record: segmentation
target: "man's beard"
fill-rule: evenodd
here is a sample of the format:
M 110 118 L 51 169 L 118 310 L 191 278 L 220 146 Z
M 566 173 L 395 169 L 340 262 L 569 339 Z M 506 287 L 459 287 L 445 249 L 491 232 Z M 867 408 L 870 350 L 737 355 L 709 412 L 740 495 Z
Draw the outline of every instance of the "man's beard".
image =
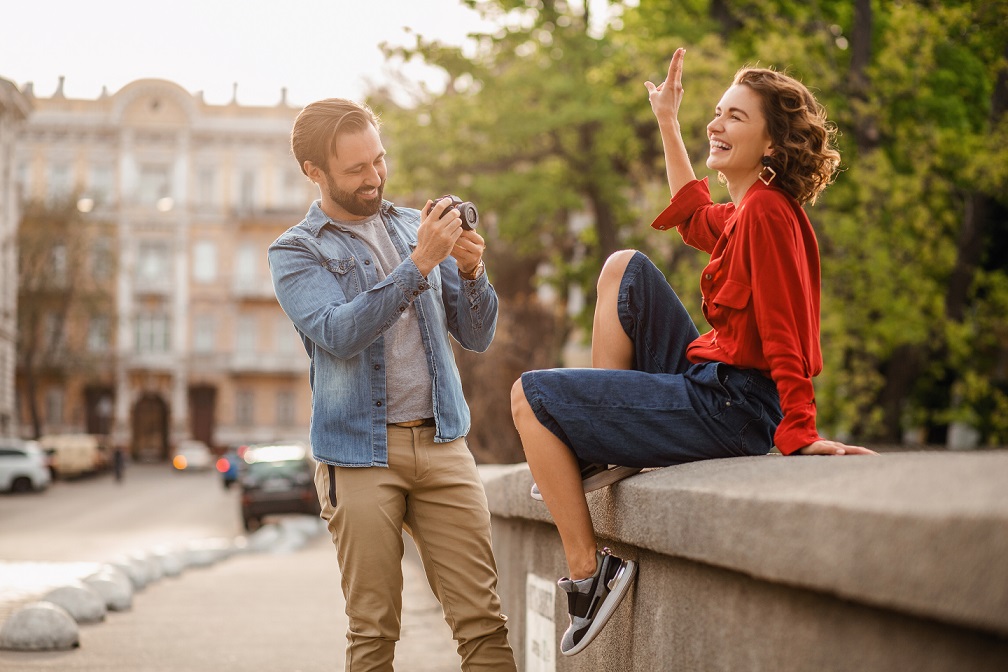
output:
M 384 180 L 379 184 L 375 197 L 366 199 L 359 196 L 357 192 L 350 192 L 344 191 L 335 186 L 332 180 L 327 179 L 329 195 L 334 202 L 347 212 L 353 215 L 363 217 L 369 217 L 377 213 L 381 207 L 384 184 Z

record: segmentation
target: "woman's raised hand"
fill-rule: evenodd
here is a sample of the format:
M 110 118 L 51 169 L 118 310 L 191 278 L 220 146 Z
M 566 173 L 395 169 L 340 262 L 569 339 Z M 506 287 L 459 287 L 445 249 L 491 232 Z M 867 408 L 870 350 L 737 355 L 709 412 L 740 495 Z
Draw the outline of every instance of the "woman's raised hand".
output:
M 680 47 L 675 52 L 670 62 L 666 79 L 657 86 L 650 81 L 645 81 L 645 86 L 648 91 L 650 104 L 659 124 L 670 122 L 678 123 L 678 113 L 683 95 L 682 78 L 682 72 L 685 49 Z

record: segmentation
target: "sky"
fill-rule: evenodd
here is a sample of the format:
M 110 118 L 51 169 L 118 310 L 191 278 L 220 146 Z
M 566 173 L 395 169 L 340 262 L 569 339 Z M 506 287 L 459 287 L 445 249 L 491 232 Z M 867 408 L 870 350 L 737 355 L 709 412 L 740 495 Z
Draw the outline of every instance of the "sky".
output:
M 246 105 L 274 105 L 286 86 L 288 103 L 297 106 L 328 97 L 362 98 L 370 83 L 389 83 L 393 68 L 438 90 L 443 84 L 435 69 L 419 64 L 387 64 L 378 46 L 382 41 L 395 45 L 414 44 L 415 34 L 465 47 L 470 32 L 491 31 L 493 27 L 457 0 L 165 0 L 157 3 L 138 0 L 0 0 L 0 14 L 5 25 L 0 36 L 0 76 L 20 86 L 32 81 L 36 97 L 49 97 L 56 91 L 59 76 L 65 76 L 64 93 L 69 98 L 97 98 L 105 85 L 111 95 L 134 79 L 167 78 L 193 93 L 202 91 L 208 104 L 227 104 L 233 97 L 233 84 L 237 82 L 237 101 Z

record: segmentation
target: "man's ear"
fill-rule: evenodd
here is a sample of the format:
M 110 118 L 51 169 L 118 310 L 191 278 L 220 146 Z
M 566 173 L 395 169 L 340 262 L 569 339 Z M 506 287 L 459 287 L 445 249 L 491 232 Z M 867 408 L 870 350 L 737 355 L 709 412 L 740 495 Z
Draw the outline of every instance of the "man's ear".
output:
M 323 171 L 310 160 L 306 160 L 303 167 L 305 172 L 311 181 L 318 185 L 320 184 L 323 176 Z

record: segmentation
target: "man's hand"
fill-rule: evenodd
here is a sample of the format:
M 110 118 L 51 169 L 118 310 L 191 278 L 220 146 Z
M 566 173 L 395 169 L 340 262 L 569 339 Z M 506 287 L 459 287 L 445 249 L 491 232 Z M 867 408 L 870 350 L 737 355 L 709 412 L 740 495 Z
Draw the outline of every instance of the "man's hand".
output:
M 421 274 L 426 277 L 431 270 L 447 258 L 451 253 L 463 231 L 461 218 L 457 210 L 450 208 L 451 199 L 445 198 L 436 203 L 428 201 L 423 210 L 424 215 L 417 233 L 417 247 L 410 255 Z
M 471 276 L 476 272 L 486 247 L 484 239 L 476 231 L 463 230 L 450 254 L 456 259 L 460 272 L 467 276 Z
M 809 455 L 879 455 L 875 451 L 859 446 L 851 446 L 835 441 L 823 440 L 819 440 L 796 451 L 796 454 Z

